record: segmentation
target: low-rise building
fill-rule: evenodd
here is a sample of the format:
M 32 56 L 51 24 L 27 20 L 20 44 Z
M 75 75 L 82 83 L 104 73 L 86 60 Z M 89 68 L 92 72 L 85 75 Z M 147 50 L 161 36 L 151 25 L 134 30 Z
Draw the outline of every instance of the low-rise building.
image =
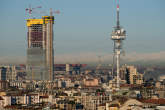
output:
M 83 83 L 84 83 L 85 86 L 98 86 L 99 83 L 98 79 L 94 78 L 95 79 L 84 79 Z
M 128 99 L 120 108 L 119 110 L 140 110 L 142 109 L 143 103 L 135 99 Z M 136 109 L 136 108 L 137 108 L 138 109 Z

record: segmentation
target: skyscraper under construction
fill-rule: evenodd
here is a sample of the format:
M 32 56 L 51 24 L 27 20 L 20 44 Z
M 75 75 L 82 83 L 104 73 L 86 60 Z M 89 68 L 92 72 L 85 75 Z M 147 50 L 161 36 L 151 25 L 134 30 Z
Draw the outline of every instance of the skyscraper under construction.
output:
M 54 15 L 53 17 L 52 14 L 49 16 L 44 16 L 40 19 L 27 19 L 27 25 L 28 29 L 27 38 L 28 43 L 27 56 L 27 79 L 32 80 L 53 80 L 53 67 L 54 61 L 53 42 L 53 33 Z

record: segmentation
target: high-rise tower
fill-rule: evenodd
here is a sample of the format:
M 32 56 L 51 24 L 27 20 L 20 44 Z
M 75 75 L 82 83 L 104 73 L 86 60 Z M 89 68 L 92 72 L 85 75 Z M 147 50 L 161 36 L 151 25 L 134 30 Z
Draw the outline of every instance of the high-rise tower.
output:
M 50 12 L 50 16 L 44 16 L 40 19 L 27 19 L 28 34 L 27 37 L 28 42 L 27 57 L 27 79 L 34 80 L 53 80 L 53 70 L 54 60 L 53 41 L 53 31 L 54 17 Z
M 117 79 L 116 84 L 118 91 L 120 88 L 120 80 L 119 76 L 120 68 L 120 55 L 122 51 L 121 52 L 122 48 L 122 43 L 124 39 L 125 41 L 126 37 L 126 31 L 120 26 L 119 13 L 119 3 L 117 3 L 117 23 L 116 28 L 115 26 L 113 32 L 112 30 L 111 38 L 114 42 L 114 53 L 116 60 L 116 64 L 117 72 L 116 79 Z

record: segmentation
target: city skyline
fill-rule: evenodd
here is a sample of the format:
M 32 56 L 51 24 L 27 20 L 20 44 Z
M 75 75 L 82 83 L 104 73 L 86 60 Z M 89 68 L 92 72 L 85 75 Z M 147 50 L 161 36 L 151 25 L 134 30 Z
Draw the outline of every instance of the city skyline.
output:
M 161 0 L 94 0 L 9 0 L 1 2 L 0 12 L 2 13 L 0 19 L 0 33 L 1 37 L 0 44 L 0 109 L 11 110 L 21 109 L 26 110 L 40 109 L 47 110 L 49 109 L 54 110 L 121 110 L 165 110 L 165 57 L 164 43 L 165 39 L 164 35 L 165 21 L 164 6 L 165 1 Z
M 103 56 L 104 60 L 110 59 L 112 58 L 108 57 L 112 55 L 113 45 L 112 41 L 110 40 L 110 36 L 112 29 L 116 22 L 115 5 L 115 0 L 95 1 L 94 0 L 88 1 L 87 0 L 83 1 L 72 0 L 68 1 L 64 0 L 63 1 L 51 0 L 43 1 L 45 0 L 39 0 L 19 1 L 20 0 L 11 1 L 7 0 L 2 2 L 0 10 L 1 14 L 1 26 L 0 34 L 1 32 L 0 50 L 1 52 L 0 57 L 0 61 L 2 63 L 8 59 L 8 63 L 16 61 L 15 62 L 19 59 L 25 62 L 26 54 L 26 49 L 27 45 L 26 40 L 26 34 L 27 30 L 25 21 L 28 17 L 25 10 L 30 4 L 34 7 L 38 6 L 42 6 L 42 9 L 37 9 L 37 11 L 48 10 L 50 8 L 57 9 L 61 11 L 61 15 L 55 16 L 54 37 L 55 59 L 58 62 L 62 62 L 65 58 L 65 63 L 80 62 L 82 61 L 97 62 L 98 60 L 97 56 L 99 55 Z M 128 36 L 127 40 L 125 42 L 126 45 L 124 47 L 126 51 L 126 56 L 122 59 L 129 59 L 134 61 L 145 60 L 151 61 L 154 60 L 158 60 L 162 61 L 164 57 L 165 53 L 163 46 L 164 40 L 165 40 L 163 30 L 165 26 L 164 18 L 165 18 L 163 11 L 164 10 L 163 3 L 165 3 L 163 0 L 150 0 L 142 1 L 144 0 L 134 1 L 127 0 L 123 1 L 121 0 L 121 9 L 120 7 L 121 15 L 120 20 L 123 27 L 127 30 Z M 32 15 L 38 15 L 35 17 L 41 16 L 41 14 L 34 14 Z

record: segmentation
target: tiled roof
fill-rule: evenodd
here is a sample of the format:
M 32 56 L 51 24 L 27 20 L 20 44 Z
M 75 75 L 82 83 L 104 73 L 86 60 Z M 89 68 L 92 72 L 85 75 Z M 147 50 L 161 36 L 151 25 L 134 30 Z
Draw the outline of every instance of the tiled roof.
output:
M 40 96 L 40 98 L 48 98 L 50 97 L 46 95 L 44 96 Z
M 146 100 L 142 100 L 143 103 L 147 103 L 158 104 L 165 104 L 165 99 L 148 99 Z

